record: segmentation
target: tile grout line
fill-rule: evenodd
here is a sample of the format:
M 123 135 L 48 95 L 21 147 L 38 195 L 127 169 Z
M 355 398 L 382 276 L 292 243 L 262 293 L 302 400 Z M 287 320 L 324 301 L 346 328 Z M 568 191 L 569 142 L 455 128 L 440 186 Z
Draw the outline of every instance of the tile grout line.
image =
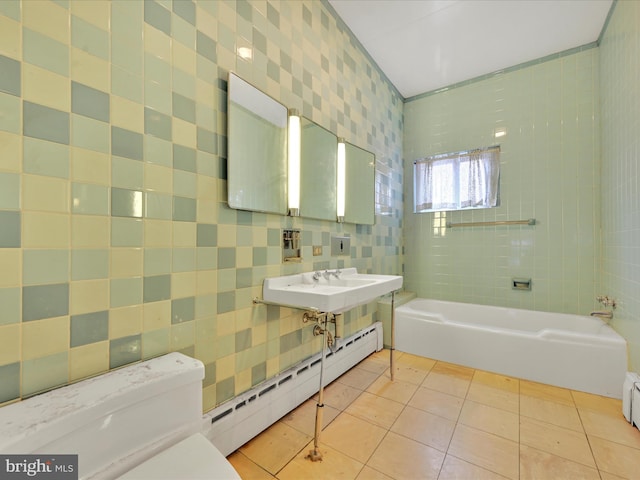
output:
M 388 475 L 374 468 L 369 465 L 369 461 L 373 458 L 376 452 L 385 439 L 391 431 L 391 427 L 393 424 L 388 428 L 381 427 L 381 426 L 373 423 L 368 420 L 364 420 L 369 424 L 374 425 L 385 430 L 385 433 L 376 447 L 371 453 L 367 459 L 363 464 L 363 466 L 359 472 L 358 476 L 361 474 L 365 467 L 367 467 L 383 475 Z M 361 392 L 361 394 L 365 392 L 370 393 L 381 398 L 385 398 L 367 391 L 367 389 L 382 377 L 386 377 L 385 373 L 389 370 L 390 372 L 390 367 L 377 374 L 379 375 L 375 380 L 368 385 L 366 389 Z M 351 403 L 355 402 L 360 395 L 355 399 Z M 395 477 L 391 477 L 395 480 L 402 480 L 400 479 L 395 479 Z
M 368 460 L 364 463 L 363 470 L 365 466 L 370 468 L 384 475 L 386 475 L 385 473 L 373 468 L 373 467 L 369 466 L 369 462 L 374 456 L 380 446 L 384 441 L 387 437 L 391 431 L 392 424 L 389 428 L 385 428 L 386 432 L 376 447 L 371 454 L 367 459 Z M 379 378 L 384 376 L 386 379 L 386 373 L 388 369 L 390 373 L 390 367 L 384 370 L 383 372 L 379 374 L 375 381 L 370 384 L 369 387 L 379 379 Z M 367 421 L 368 424 L 372 422 Z M 395 477 L 391 477 L 395 479 Z M 383 398 L 385 397 L 380 397 Z M 403 410 L 404 412 L 404 407 Z
M 582 432 L 586 439 L 595 467 L 599 477 L 602 478 L 602 473 L 598 464 L 595 454 L 593 450 L 592 444 L 584 424 L 583 418 L 579 408 L 578 407 L 573 394 L 573 390 L 571 390 L 571 398 L 574 404 L 583 431 Z
M 443 460 L 438 472 L 436 479 L 439 479 L 443 469 L 446 460 L 449 455 L 449 449 L 457 428 L 458 424 L 466 398 L 469 388 L 468 386 L 459 411 L 455 420 L 454 428 L 453 429 L 448 443 L 447 444 Z M 438 361 L 436 361 L 429 371 L 424 381 L 426 380 L 433 370 L 433 368 L 437 365 Z M 453 455 L 450 456 L 457 458 Z M 474 374 L 475 376 L 475 369 Z
M 467 387 L 460 412 L 456 421 L 456 425 L 447 449 L 447 455 L 453 457 L 482 469 L 504 477 L 501 473 L 485 466 L 474 463 L 467 459 L 461 458 L 448 452 L 452 440 L 456 430 L 459 425 L 499 438 L 505 439 L 505 438 L 492 432 L 488 432 L 480 429 L 473 426 L 460 423 L 460 418 L 465 405 L 467 401 L 474 402 L 474 400 L 469 399 L 468 396 L 473 380 L 479 369 L 473 369 L 474 371 Z M 520 443 L 518 439 L 518 480 L 520 477 Z M 502 410 L 496 407 L 479 403 L 481 405 Z M 518 435 L 520 435 L 519 420 L 518 418 Z M 518 395 L 519 393 L 520 385 L 518 380 Z M 519 410 L 519 404 L 518 406 L 518 412 Z M 501 389 L 497 387 L 496 388 Z

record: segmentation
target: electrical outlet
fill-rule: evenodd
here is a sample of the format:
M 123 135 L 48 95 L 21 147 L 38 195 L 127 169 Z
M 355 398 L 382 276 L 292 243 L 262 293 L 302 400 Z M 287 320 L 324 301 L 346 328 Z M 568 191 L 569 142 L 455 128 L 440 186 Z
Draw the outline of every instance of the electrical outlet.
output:
M 313 256 L 320 256 L 322 255 L 323 247 L 320 245 L 315 245 L 317 246 L 313 246 Z

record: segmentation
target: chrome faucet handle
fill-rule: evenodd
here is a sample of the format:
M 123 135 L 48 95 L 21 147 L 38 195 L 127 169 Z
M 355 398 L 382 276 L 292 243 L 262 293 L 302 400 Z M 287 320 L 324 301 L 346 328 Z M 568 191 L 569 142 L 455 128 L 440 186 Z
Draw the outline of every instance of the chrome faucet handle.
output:
M 615 309 L 616 307 L 616 300 L 607 296 L 597 296 L 595 300 L 605 306 L 610 306 Z
M 313 280 L 317 282 L 320 278 L 322 274 L 321 273 L 320 271 L 315 271 L 312 277 Z

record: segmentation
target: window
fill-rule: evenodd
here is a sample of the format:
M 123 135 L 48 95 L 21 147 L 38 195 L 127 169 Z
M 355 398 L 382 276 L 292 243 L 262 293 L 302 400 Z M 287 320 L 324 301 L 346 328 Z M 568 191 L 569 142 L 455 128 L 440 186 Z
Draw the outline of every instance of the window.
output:
M 444 154 L 427 157 L 414 162 L 414 213 L 426 212 L 495 207 L 499 205 L 499 146 L 482 149 Z

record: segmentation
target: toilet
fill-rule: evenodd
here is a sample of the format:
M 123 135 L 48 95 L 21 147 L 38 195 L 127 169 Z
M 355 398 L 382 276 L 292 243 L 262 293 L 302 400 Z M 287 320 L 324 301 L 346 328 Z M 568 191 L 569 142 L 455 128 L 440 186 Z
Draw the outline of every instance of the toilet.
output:
M 175 352 L 116 370 L 0 408 L 0 453 L 5 454 L 78 455 L 78 479 L 97 480 L 123 479 L 128 480 L 235 480 L 241 478 L 229 462 L 202 434 L 202 380 L 205 376 L 202 362 Z

